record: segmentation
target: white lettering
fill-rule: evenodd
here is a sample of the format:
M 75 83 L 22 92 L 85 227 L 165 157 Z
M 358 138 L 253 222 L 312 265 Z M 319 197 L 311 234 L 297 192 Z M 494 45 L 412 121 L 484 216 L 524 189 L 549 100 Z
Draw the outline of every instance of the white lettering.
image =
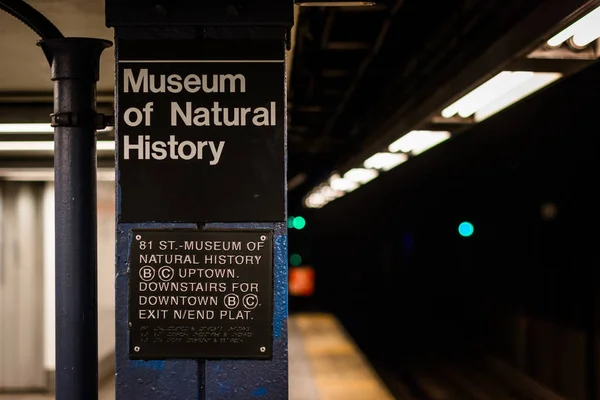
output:
M 215 269 L 193 268 L 181 268 L 177 271 L 180 278 L 218 278 L 236 278 L 235 269 Z
M 142 111 L 134 107 L 131 107 L 124 112 L 124 119 L 127 125 L 129 126 L 133 126 L 133 127 L 137 126 L 141 123 L 143 118 Z
M 241 74 L 237 74 L 234 76 L 230 74 L 226 74 L 224 75 L 220 75 L 220 87 L 222 91 L 226 86 L 227 82 L 229 82 L 229 90 L 228 92 L 232 93 L 236 93 L 236 88 L 235 83 L 238 79 L 240 82 L 240 92 L 245 94 L 246 90 L 245 76 Z
M 237 93 L 239 88 L 240 93 L 246 93 L 246 77 L 242 74 L 224 74 L 220 75 L 214 74 L 210 76 L 205 74 L 199 76 L 195 74 L 190 74 L 184 77 L 177 74 L 170 74 L 170 75 L 150 73 L 146 67 L 139 70 L 136 77 L 131 68 L 126 68 L 123 73 L 124 83 L 123 89 L 124 93 L 150 93 L 180 93 L 184 88 L 187 93 L 196 93 L 201 90 L 207 93 Z
M 173 315 L 175 319 L 213 319 L 215 314 L 213 310 L 174 310 L 174 315 Z
M 276 102 L 270 102 L 269 107 L 245 108 L 233 107 L 235 108 L 222 107 L 219 102 L 213 102 L 212 108 L 198 107 L 194 108 L 192 102 L 185 102 L 184 108 L 178 102 L 171 102 L 171 126 L 179 126 L 179 125 L 204 127 L 205 126 L 231 126 L 235 127 L 248 125 L 248 120 L 247 115 L 251 114 L 250 123 L 255 126 L 275 126 L 277 110 Z
M 167 80 L 168 88 L 169 92 L 174 93 L 180 93 L 182 89 L 181 79 L 182 81 L 182 79 L 180 75 L 174 74 L 169 76 L 168 76 Z
M 234 282 L 232 284 L 232 290 L 235 291 L 239 291 L 245 293 L 250 292 L 254 292 L 258 293 L 259 292 L 258 287 L 258 283 L 235 282 Z
M 148 69 L 141 69 L 138 76 L 137 82 L 134 77 L 131 69 L 124 69 L 124 92 L 128 94 L 131 88 L 134 93 L 139 93 L 141 89 L 144 93 L 148 92 Z
M 220 313 L 220 319 L 234 320 L 241 319 L 245 320 L 249 319 L 250 311 L 244 310 L 234 311 L 236 310 L 221 310 Z
M 201 87 L 201 82 L 200 77 L 194 74 L 187 75 L 184 81 L 184 86 L 186 90 L 190 93 L 195 93 L 199 91 Z
M 141 309 L 138 311 L 138 315 L 139 319 L 165 319 L 167 315 L 168 310 L 164 309 Z
M 140 295 L 138 299 L 140 306 L 154 306 L 159 305 L 164 306 L 168 305 L 181 306 L 214 305 L 218 305 L 218 297 L 214 296 L 180 296 L 182 295 L 174 296 L 144 296 Z
M 256 265 L 260 263 L 262 256 L 258 255 L 221 255 L 214 255 L 206 254 L 204 257 L 204 264 L 209 265 Z
M 184 250 L 195 250 L 199 251 L 203 250 L 212 251 L 239 251 L 243 248 L 240 241 L 184 241 Z
M 219 292 L 221 293 L 227 291 L 227 284 L 224 282 L 139 282 L 139 292 L 165 292 L 169 291 L 174 292 Z
M 211 141 L 209 142 L 208 142 L 213 158 L 213 160 L 209 162 L 211 166 L 212 165 L 216 165 L 219 162 L 225 142 L 220 140 L 218 148 L 215 148 L 214 144 L 215 143 Z
M 128 135 L 124 135 L 123 146 L 123 156 L 125 160 L 133 159 L 144 160 L 163 160 L 167 158 L 175 160 L 180 159 L 188 161 L 196 159 L 201 160 L 205 158 L 205 148 L 208 147 L 209 151 L 209 162 L 210 166 L 217 165 L 220 161 L 226 142 L 224 141 L 215 142 L 211 141 L 185 141 L 181 142 L 177 141 L 175 135 L 170 135 L 168 142 L 160 141 L 151 141 L 150 135 L 137 135 L 137 142 L 133 142 Z M 136 152 L 136 156 L 132 156 L 131 152 Z

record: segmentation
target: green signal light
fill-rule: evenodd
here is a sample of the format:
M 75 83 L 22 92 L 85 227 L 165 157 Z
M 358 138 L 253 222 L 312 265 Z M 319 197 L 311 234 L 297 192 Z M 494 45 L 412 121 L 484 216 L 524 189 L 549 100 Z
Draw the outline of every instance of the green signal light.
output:
M 288 229 L 294 228 L 293 223 L 295 217 L 291 216 L 289 217 L 288 218 L 287 223 Z
M 290 264 L 293 266 L 298 266 L 302 264 L 302 257 L 298 254 L 292 254 L 290 257 Z
M 293 228 L 300 230 L 302 229 L 306 226 L 306 222 L 304 218 L 299 216 L 298 217 L 294 217 L 292 223 Z
M 463 237 L 470 237 L 474 232 L 474 226 L 469 222 L 464 221 L 466 222 L 463 222 L 459 225 L 458 230 L 459 234 Z

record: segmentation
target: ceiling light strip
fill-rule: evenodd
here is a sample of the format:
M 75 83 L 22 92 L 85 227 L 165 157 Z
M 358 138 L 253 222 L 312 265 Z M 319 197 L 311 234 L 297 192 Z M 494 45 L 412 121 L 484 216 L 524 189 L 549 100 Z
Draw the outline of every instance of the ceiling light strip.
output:
M 600 7 L 599 6 L 581 18 L 558 33 L 547 41 L 547 45 L 551 47 L 558 47 L 571 38 L 578 45 L 584 46 L 590 43 L 594 40 L 600 37 Z
M 35 152 L 39 151 L 52 152 L 54 151 L 54 141 L 0 141 L 0 151 L 5 152 L 27 152 L 31 151 Z M 115 151 L 115 141 L 97 141 L 97 151 Z
M 442 131 L 413 130 L 390 145 L 389 152 L 378 152 L 367 158 L 360 167 L 352 168 L 342 175 L 338 172 L 334 172 L 327 180 L 316 187 L 307 194 L 304 199 L 304 206 L 310 208 L 321 208 L 336 199 L 355 190 L 380 176 L 381 172 L 386 172 L 407 161 L 411 155 L 415 156 L 443 141 L 450 137 L 450 132 Z
M 508 71 L 501 72 L 446 108 L 441 113 L 444 118 L 450 118 L 457 114 L 463 118 L 474 116 L 475 122 L 479 122 L 521 100 L 562 77 L 562 74 L 554 72 Z
M 54 133 L 54 128 L 48 123 L 0 123 L 0 133 L 20 134 L 21 133 Z M 106 128 L 97 130 L 97 132 L 108 132 L 113 130 L 113 127 L 106 127 Z

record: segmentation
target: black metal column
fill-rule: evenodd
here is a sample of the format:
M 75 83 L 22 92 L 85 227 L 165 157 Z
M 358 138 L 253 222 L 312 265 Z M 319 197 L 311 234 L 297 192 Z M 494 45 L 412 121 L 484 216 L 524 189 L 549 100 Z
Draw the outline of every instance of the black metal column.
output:
M 51 65 L 54 88 L 54 111 L 53 116 L 55 154 L 54 159 L 55 177 L 56 303 L 56 400 L 92 400 L 98 398 L 97 292 L 96 142 L 95 132 L 97 124 L 96 103 L 96 83 L 99 77 L 99 59 L 103 50 L 111 46 L 111 42 L 98 39 L 76 38 L 45 39 L 39 42 Z

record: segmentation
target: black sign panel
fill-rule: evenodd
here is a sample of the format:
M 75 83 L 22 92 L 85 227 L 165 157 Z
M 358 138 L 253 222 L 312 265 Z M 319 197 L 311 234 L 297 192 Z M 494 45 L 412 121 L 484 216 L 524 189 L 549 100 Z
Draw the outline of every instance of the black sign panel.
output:
M 284 43 L 277 40 L 217 40 L 203 41 L 181 40 L 118 40 L 118 88 L 117 109 L 118 175 L 121 202 L 119 212 L 119 222 L 266 222 L 285 221 L 285 162 L 284 158 L 285 82 Z
M 133 230 L 130 249 L 129 302 L 130 359 L 198 358 L 243 358 L 262 359 L 272 357 L 273 263 L 272 230 L 232 231 L 156 230 Z

